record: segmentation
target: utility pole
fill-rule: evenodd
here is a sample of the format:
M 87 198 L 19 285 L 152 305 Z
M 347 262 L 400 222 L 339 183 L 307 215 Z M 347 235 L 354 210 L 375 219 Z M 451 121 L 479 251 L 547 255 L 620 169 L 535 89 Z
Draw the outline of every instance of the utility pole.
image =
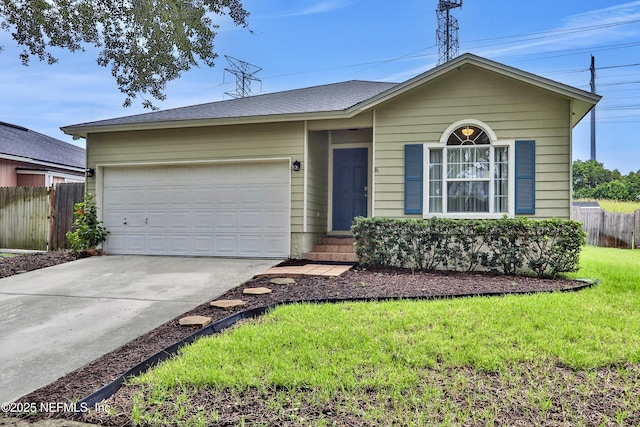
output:
M 596 160 L 596 107 L 594 106 L 591 111 L 591 132 L 590 155 L 590 159 L 594 161 Z M 591 64 L 590 68 L 591 74 L 591 79 L 590 83 L 591 89 L 591 93 L 596 94 L 596 89 L 595 76 L 596 78 L 595 69 L 595 59 L 593 55 L 591 55 Z
M 462 0 L 439 0 L 438 7 L 436 11 L 438 20 L 437 39 L 439 50 L 439 54 L 438 65 L 445 63 L 454 58 L 458 55 L 458 46 L 459 48 L 458 33 L 459 27 L 457 19 L 450 14 L 450 10 L 455 8 L 462 7 Z

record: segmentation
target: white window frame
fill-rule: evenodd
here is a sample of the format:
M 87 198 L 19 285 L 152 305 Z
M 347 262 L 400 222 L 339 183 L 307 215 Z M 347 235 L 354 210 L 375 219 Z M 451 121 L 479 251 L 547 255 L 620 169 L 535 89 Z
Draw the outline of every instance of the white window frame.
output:
M 436 217 L 442 217 L 458 219 L 493 219 L 502 218 L 505 214 L 509 217 L 515 217 L 515 140 L 499 140 L 491 128 L 481 121 L 473 119 L 466 119 L 455 122 L 446 129 L 438 142 L 424 143 L 423 158 L 424 171 L 423 182 L 423 218 Z M 447 213 L 447 179 L 446 175 L 447 161 L 447 141 L 452 132 L 465 125 L 480 127 L 489 137 L 491 147 L 490 156 L 489 212 L 463 212 Z M 495 188 L 494 183 L 494 172 L 495 148 L 508 147 L 508 205 L 507 212 L 493 212 L 495 204 L 494 195 Z M 442 213 L 434 213 L 430 212 L 429 190 L 430 174 L 429 162 L 431 150 L 441 150 L 443 163 L 442 180 Z M 451 146 L 458 149 L 458 146 Z

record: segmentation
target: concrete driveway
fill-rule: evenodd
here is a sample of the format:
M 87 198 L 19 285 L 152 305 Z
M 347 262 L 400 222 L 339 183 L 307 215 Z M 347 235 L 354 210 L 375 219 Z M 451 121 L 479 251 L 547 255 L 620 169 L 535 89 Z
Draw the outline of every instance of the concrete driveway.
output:
M 6 278 L 0 280 L 0 403 L 13 401 L 24 395 L 41 387 L 111 351 L 200 304 L 209 301 L 276 264 L 277 260 L 125 256 L 90 257 L 89 258 Z

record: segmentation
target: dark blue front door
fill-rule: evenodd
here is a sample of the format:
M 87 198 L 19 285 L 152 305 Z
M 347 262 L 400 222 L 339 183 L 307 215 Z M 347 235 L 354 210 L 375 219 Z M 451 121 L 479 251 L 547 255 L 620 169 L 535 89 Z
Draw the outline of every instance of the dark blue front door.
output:
M 334 149 L 333 179 L 333 230 L 350 230 L 354 216 L 367 216 L 368 159 L 368 148 L 357 148 L 353 149 Z

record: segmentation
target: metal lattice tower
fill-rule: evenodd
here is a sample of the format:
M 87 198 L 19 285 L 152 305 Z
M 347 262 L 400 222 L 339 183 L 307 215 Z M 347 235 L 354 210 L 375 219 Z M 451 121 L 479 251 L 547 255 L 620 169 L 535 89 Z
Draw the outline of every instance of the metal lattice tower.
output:
M 236 78 L 236 86 L 235 91 L 224 92 L 232 98 L 242 98 L 253 95 L 251 88 L 251 81 L 262 82 L 254 75 L 263 69 L 261 68 L 241 60 L 225 55 L 225 57 L 229 63 L 229 66 L 224 71 L 233 74 Z
M 459 47 L 458 34 L 459 27 L 457 19 L 450 14 L 451 10 L 462 6 L 462 0 L 439 0 L 438 8 L 436 12 L 438 20 L 437 39 L 439 54 L 438 65 L 445 63 L 457 56 Z

